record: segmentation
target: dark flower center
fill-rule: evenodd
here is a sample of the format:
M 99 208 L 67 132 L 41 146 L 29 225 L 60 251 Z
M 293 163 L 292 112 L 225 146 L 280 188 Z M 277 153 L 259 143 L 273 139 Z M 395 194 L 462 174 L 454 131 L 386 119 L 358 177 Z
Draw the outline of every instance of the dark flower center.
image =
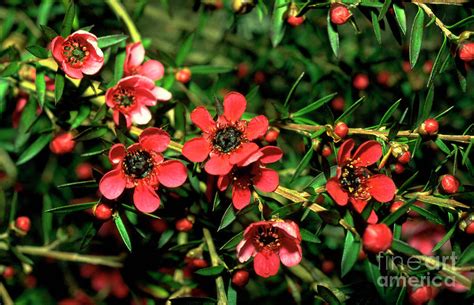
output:
M 255 237 L 255 241 L 259 249 L 267 248 L 268 249 L 275 250 L 279 248 L 280 246 L 279 236 L 277 232 L 277 229 L 273 227 L 266 227 L 260 226 L 257 230 L 257 234 Z
M 117 104 L 122 107 L 126 108 L 132 106 L 135 102 L 135 96 L 133 91 L 125 88 L 119 87 L 120 88 L 114 92 L 113 98 L 116 104 Z
M 367 179 L 370 177 L 371 173 L 367 168 L 354 166 L 353 162 L 350 162 L 342 167 L 341 174 L 339 181 L 342 187 L 350 193 L 355 194 L 364 193 L 364 185 Z
M 85 60 L 89 57 L 90 52 L 88 51 L 86 46 L 82 45 L 79 41 L 75 40 L 68 40 L 64 43 L 63 48 L 63 54 L 66 58 L 66 61 L 70 64 L 74 66 L 81 66 Z
M 215 148 L 222 152 L 226 153 L 232 151 L 240 145 L 242 141 L 242 132 L 234 127 L 227 127 L 222 129 L 218 129 L 213 140 L 213 144 Z
M 143 150 L 138 150 L 133 152 L 129 152 L 124 159 L 123 164 L 122 162 L 123 169 L 126 175 L 130 176 L 136 179 L 141 179 L 147 177 L 152 171 L 154 166 L 152 157 L 149 153 Z

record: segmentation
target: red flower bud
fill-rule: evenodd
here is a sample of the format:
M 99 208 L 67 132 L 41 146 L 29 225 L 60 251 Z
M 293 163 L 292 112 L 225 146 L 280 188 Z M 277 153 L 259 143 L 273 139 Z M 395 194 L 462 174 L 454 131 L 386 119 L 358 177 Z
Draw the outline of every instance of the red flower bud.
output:
M 20 230 L 26 233 L 30 230 L 31 226 L 31 222 L 29 217 L 23 216 L 21 216 L 17 218 L 15 222 L 15 227 Z
M 460 185 L 458 179 L 451 175 L 444 175 L 440 178 L 441 186 L 441 191 L 446 194 L 452 194 L 457 193 Z
M 168 225 L 166 221 L 167 220 L 161 219 L 153 219 L 151 222 L 151 226 L 154 231 L 158 233 L 162 233 L 168 229 Z
M 304 22 L 305 18 L 304 16 L 297 17 L 295 16 L 290 16 L 287 18 L 287 22 L 290 26 L 295 27 L 299 26 L 300 25 Z
M 321 152 L 322 156 L 326 157 L 326 158 L 330 156 L 332 154 L 332 150 L 330 146 L 324 145 L 322 150 Z
M 393 169 L 396 174 L 402 174 L 405 170 L 405 166 L 401 163 L 397 162 L 394 166 Z
M 92 166 L 91 164 L 86 162 L 82 162 L 76 166 L 75 171 L 77 177 L 82 180 L 86 180 L 92 178 Z
M 369 79 L 367 75 L 365 74 L 358 74 L 354 77 L 353 82 L 353 87 L 357 89 L 358 90 L 365 90 L 369 85 Z
M 6 266 L 3 272 L 3 277 L 6 279 L 10 279 L 14 277 L 15 273 L 16 273 L 14 268 L 11 266 Z
M 178 220 L 175 225 L 177 231 L 183 232 L 187 232 L 192 230 L 193 226 L 193 224 L 190 220 L 186 218 L 181 218 L 183 219 Z
M 185 68 L 178 70 L 175 75 L 175 79 L 179 82 L 183 83 L 184 84 L 188 83 L 191 79 L 192 73 L 190 69 L 186 67 Z
M 240 80 L 241 79 L 248 75 L 250 69 L 247 63 L 239 63 L 237 67 L 237 76 Z
M 382 252 L 386 250 L 390 247 L 392 243 L 393 237 L 392 233 L 389 227 L 385 224 L 369 224 L 366 229 L 363 235 L 363 243 L 364 249 L 370 252 L 375 253 Z
M 390 76 L 391 76 L 390 72 L 386 71 L 382 71 L 377 74 L 377 82 L 382 85 L 385 86 L 389 86 Z
M 419 133 L 422 135 L 427 135 L 432 136 L 437 134 L 438 132 L 439 124 L 435 119 L 431 118 L 429 118 L 422 123 L 419 129 Z
M 322 262 L 321 269 L 325 274 L 329 274 L 333 272 L 335 267 L 335 265 L 333 261 L 331 260 L 325 260 Z
M 57 134 L 50 143 L 49 147 L 50 147 L 51 152 L 58 155 L 65 154 L 72 152 L 74 148 L 76 143 L 73 139 L 74 137 L 72 133 L 68 132 L 63 132 L 58 134 Z
M 427 302 L 433 298 L 433 296 L 434 292 L 432 287 L 430 286 L 422 286 L 414 290 L 409 293 L 409 300 L 411 304 L 416 305 L 421 305 Z
M 333 4 L 331 7 L 330 12 L 330 16 L 331 22 L 337 25 L 341 25 L 344 24 L 349 20 L 352 15 L 350 11 L 349 11 L 347 7 L 341 4 Z
M 339 122 L 335 125 L 334 130 L 334 134 L 341 138 L 345 138 L 347 136 L 349 129 L 347 125 L 343 122 Z
M 465 43 L 460 46 L 459 51 L 459 58 L 464 61 L 466 62 L 470 62 L 474 60 L 474 42 L 468 42 L 470 43 Z
M 254 80 L 255 84 L 259 85 L 263 84 L 266 80 L 266 78 L 265 73 L 261 71 L 257 71 L 254 76 Z
M 279 134 L 279 130 L 275 129 L 271 128 L 273 129 L 268 130 L 264 137 L 265 141 L 269 143 L 271 143 L 275 142 L 278 138 Z
M 423 68 L 423 72 L 427 74 L 431 73 L 432 69 L 434 64 L 432 60 L 428 60 L 424 63 Z
M 232 277 L 232 282 L 235 286 L 239 287 L 243 287 L 246 286 L 249 280 L 249 272 L 245 270 L 241 269 L 236 271 L 235 271 Z
M 396 201 L 394 202 L 393 202 L 390 208 L 390 212 L 393 213 L 395 212 L 406 203 L 402 202 L 404 201 Z
M 404 152 L 399 158 L 398 156 L 398 162 L 402 164 L 408 164 L 411 159 L 411 155 L 410 151 L 408 151 Z
M 344 97 L 338 96 L 332 100 L 331 103 L 331 107 L 336 111 L 342 111 L 344 110 L 345 102 L 343 98 Z
M 465 227 L 465 232 L 468 234 L 474 234 L 474 222 L 470 222 L 472 223 L 468 224 L 466 228 Z
M 190 261 L 190 265 L 195 268 L 199 269 L 208 267 L 209 266 L 208 262 L 204 259 L 200 258 L 194 258 Z
M 113 212 L 112 208 L 106 204 L 100 203 L 95 208 L 93 212 L 94 212 L 94 215 L 97 219 L 105 221 L 105 220 L 109 220 L 112 216 Z

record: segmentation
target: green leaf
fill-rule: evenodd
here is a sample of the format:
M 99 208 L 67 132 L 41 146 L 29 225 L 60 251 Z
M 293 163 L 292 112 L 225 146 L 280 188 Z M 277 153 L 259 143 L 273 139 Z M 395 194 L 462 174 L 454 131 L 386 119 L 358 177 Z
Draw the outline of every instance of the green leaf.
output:
M 301 174 L 304 169 L 307 169 L 310 162 L 314 153 L 314 151 L 312 147 L 310 147 L 296 168 L 294 173 L 291 179 L 290 178 L 290 183 L 291 183 Z
M 397 252 L 403 253 L 403 254 L 411 256 L 414 255 L 420 255 L 421 253 L 416 249 L 410 246 L 406 243 L 400 240 L 396 239 L 395 238 L 392 242 L 392 244 L 391 249 Z
M 91 112 L 91 109 L 89 104 L 83 104 L 79 107 L 79 111 L 73 121 L 71 125 L 71 129 L 74 129 L 80 126 L 88 117 Z
M 416 200 L 410 200 L 407 202 L 399 208 L 393 213 L 391 213 L 382 220 L 382 223 L 384 223 L 388 226 L 392 225 L 394 223 L 401 217 L 406 214 L 408 210 L 412 205 L 415 201 Z
M 66 11 L 61 28 L 61 36 L 65 38 L 71 33 L 72 29 L 72 27 L 75 15 L 75 8 L 74 1 L 71 0 L 68 5 Z
M 298 117 L 303 115 L 314 111 L 318 109 L 325 104 L 333 99 L 337 94 L 337 92 L 336 92 L 319 99 L 314 102 L 295 112 L 291 114 L 291 117 Z
M 52 134 L 43 134 L 37 138 L 34 142 L 23 151 L 19 157 L 16 163 L 18 165 L 24 164 L 30 160 L 34 157 L 50 142 L 52 138 Z
M 23 110 L 21 118 L 20 117 L 19 132 L 20 134 L 24 134 L 28 132 L 32 126 L 35 121 L 38 117 L 36 113 L 37 109 L 37 105 L 35 101 L 35 97 L 32 95 L 28 98 L 28 102 Z
M 321 285 L 317 285 L 316 288 L 318 295 L 323 299 L 330 305 L 340 305 L 342 304 L 336 296 L 328 287 Z
M 273 11 L 271 19 L 270 38 L 271 38 L 272 46 L 275 47 L 280 43 L 284 36 L 285 27 L 283 27 L 284 21 L 284 15 L 287 10 L 286 0 L 275 0 L 274 3 Z
M 409 56 L 410 64 L 413 69 L 418 59 L 420 52 L 422 44 L 424 27 L 424 13 L 422 9 L 418 6 L 418 11 L 414 19 L 412 27 L 410 36 L 409 51 Z
M 18 199 L 18 193 L 16 192 L 14 192 L 12 198 L 10 202 L 10 206 L 9 219 L 8 223 L 10 223 L 14 221 L 16 214 Z
M 237 292 L 234 288 L 232 283 L 232 279 L 229 279 L 229 281 L 227 293 L 227 305 L 237 305 Z
M 377 41 L 380 45 L 382 43 L 381 32 L 381 30 L 377 14 L 375 10 L 371 10 L 370 15 L 371 13 L 371 19 L 374 32 Z
M 230 225 L 236 218 L 235 212 L 234 211 L 233 204 L 231 203 L 226 210 L 221 220 L 218 230 L 219 231 Z
M 219 265 L 220 266 L 214 266 L 200 269 L 194 272 L 196 274 L 204 276 L 216 276 L 222 273 L 222 270 L 223 272 L 225 268 L 223 266 Z
M 26 50 L 38 58 L 43 59 L 45 59 L 49 57 L 49 51 L 46 49 L 40 46 L 36 45 L 34 45 L 26 47 Z
M 434 87 L 433 85 L 430 87 L 429 88 L 426 96 L 422 107 L 421 108 L 421 112 L 418 121 L 421 122 L 425 120 L 429 117 L 432 108 L 434 97 Z
M 49 244 L 50 240 L 50 235 L 52 231 L 52 214 L 46 213 L 45 214 L 46 211 L 51 209 L 52 205 L 51 196 L 50 198 L 49 194 L 44 194 L 43 197 L 43 205 L 42 224 L 43 234 L 44 244 Z
M 302 72 L 301 74 L 294 83 L 287 96 L 283 105 L 284 108 L 288 109 L 288 105 L 290 100 L 291 100 L 293 96 L 295 91 L 299 84 L 302 80 L 305 74 L 305 72 Z
M 378 21 L 381 21 L 383 19 L 390 7 L 392 0 L 385 0 L 384 3 L 384 4 L 378 16 Z
M 339 47 L 339 35 L 336 26 L 332 24 L 332 23 L 330 19 L 330 13 L 328 10 L 327 21 L 327 29 L 330 45 L 333 52 L 336 57 L 338 57 Z
M 451 151 L 448 147 L 440 138 L 436 138 L 435 143 L 441 151 L 445 152 L 444 153 L 449 155 L 451 152 Z
M 396 110 L 400 104 L 401 103 L 401 99 L 400 99 L 394 103 L 386 112 L 383 116 L 380 122 L 379 123 L 378 128 L 379 128 L 384 125 Z
M 113 219 L 119 233 L 123 241 L 127 248 L 131 253 L 132 249 L 131 241 L 125 226 L 119 213 L 115 213 Z
M 37 66 L 36 73 L 36 77 L 35 81 L 37 97 L 38 97 L 38 102 L 41 108 L 43 108 L 45 101 L 46 93 L 46 89 L 45 72 L 44 68 L 38 65 Z
M 470 265 L 474 263 L 474 243 L 470 243 L 470 244 L 463 252 L 459 257 L 457 262 L 457 266 L 459 266 Z
M 0 73 L 0 77 L 7 77 L 11 76 L 15 74 L 19 71 L 20 67 L 20 63 L 16 62 L 13 62 L 8 65 L 7 65 L 5 69 L 3 69 Z
M 341 121 L 352 114 L 362 103 L 364 101 L 365 97 L 363 96 L 348 108 L 344 113 L 339 116 L 335 122 L 336 123 Z
M 98 47 L 101 48 L 105 48 L 113 46 L 120 43 L 128 38 L 128 35 L 120 34 L 116 34 L 112 35 L 104 36 L 98 38 L 97 41 Z
M 115 58 L 114 69 L 114 84 L 118 83 L 118 81 L 122 78 L 124 70 L 124 63 L 126 55 L 126 53 L 125 52 L 121 52 L 117 54 Z
M 64 214 L 71 213 L 86 210 L 91 208 L 97 204 L 97 202 L 88 202 L 86 203 L 74 204 L 53 208 L 51 208 L 46 210 L 45 209 L 43 213 L 59 213 L 57 214 L 66 213 Z
M 85 141 L 103 137 L 108 131 L 108 128 L 104 127 L 90 127 L 79 134 L 73 139 L 76 141 Z
M 43 34 L 46 36 L 47 40 L 51 40 L 60 35 L 53 29 L 45 25 L 40 25 L 40 28 Z
M 196 34 L 197 33 L 191 33 L 183 43 L 180 48 L 177 54 L 175 62 L 177 66 L 181 66 L 192 49 L 193 42 L 195 38 Z
M 434 223 L 442 225 L 444 225 L 444 223 L 438 218 L 440 217 L 436 215 L 424 208 L 420 207 L 416 205 L 412 205 L 410 209 L 417 213 Z
M 158 248 L 162 248 L 172 237 L 174 235 L 174 231 L 172 230 L 166 230 L 166 231 L 162 233 L 158 242 Z
M 193 75 L 196 74 L 213 74 L 226 73 L 231 72 L 235 70 L 235 68 L 231 66 L 218 66 L 202 65 L 199 65 L 195 66 L 189 67 Z
M 321 241 L 315 234 L 308 230 L 303 228 L 300 228 L 300 233 L 303 241 L 309 242 L 312 243 L 321 243 Z
M 242 239 L 243 237 L 243 232 L 240 232 L 234 236 L 230 239 L 222 246 L 221 246 L 219 250 L 223 251 L 221 250 L 235 249 L 235 248 Z
M 352 268 L 356 262 L 358 258 L 361 247 L 360 241 L 355 238 L 352 232 L 348 231 L 347 230 L 345 240 L 341 263 L 341 276 L 344 277 Z
M 65 85 L 65 77 L 63 73 L 63 72 L 58 71 L 56 74 L 55 79 L 55 103 L 57 103 L 60 101 L 63 94 L 64 89 Z
M 407 26 L 405 8 L 404 10 L 403 4 L 394 4 L 393 7 L 395 13 L 395 17 L 399 26 L 401 30 L 404 35 L 406 34 Z
M 451 238 L 455 231 L 457 227 L 457 223 L 454 223 L 451 228 L 439 242 L 433 247 L 432 252 L 436 252 L 437 251 Z
M 174 298 L 170 299 L 170 301 L 171 305 L 216 305 L 217 301 L 214 299 L 210 298 L 190 297 L 177 297 L 179 298 Z
M 96 187 L 97 185 L 97 184 L 96 180 L 92 179 L 93 180 L 78 181 L 57 185 L 57 188 L 76 187 L 80 187 L 91 186 Z

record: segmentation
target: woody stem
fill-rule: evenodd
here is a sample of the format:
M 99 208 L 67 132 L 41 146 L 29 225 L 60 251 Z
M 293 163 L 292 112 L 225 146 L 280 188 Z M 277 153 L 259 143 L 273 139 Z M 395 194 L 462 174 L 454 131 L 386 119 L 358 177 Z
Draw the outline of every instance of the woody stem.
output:
M 434 18 L 436 24 L 447 38 L 451 40 L 457 40 L 460 38 L 459 37 L 455 35 L 449 30 L 448 30 L 444 24 L 433 12 L 426 4 L 418 2 L 412 2 L 419 7 L 432 19 Z
M 121 18 L 127 27 L 128 29 L 133 42 L 137 42 L 141 41 L 141 37 L 134 23 L 125 9 L 121 3 L 117 0 L 106 0 L 106 1 L 109 6 L 117 15 L 117 16 Z
M 208 248 L 211 259 L 211 262 L 212 266 L 219 266 L 220 259 L 216 251 L 216 249 L 210 232 L 207 228 L 203 228 L 203 232 L 204 238 Z M 222 276 L 220 276 L 215 279 L 217 294 L 217 304 L 220 305 L 226 305 L 227 303 L 227 297 L 226 295 L 224 282 Z

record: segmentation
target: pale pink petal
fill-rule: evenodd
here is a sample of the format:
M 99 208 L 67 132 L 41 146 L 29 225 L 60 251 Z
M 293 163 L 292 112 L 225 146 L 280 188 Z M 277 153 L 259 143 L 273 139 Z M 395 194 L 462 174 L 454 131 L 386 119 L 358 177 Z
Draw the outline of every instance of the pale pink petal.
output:
M 61 67 L 67 76 L 68 76 L 75 79 L 81 79 L 83 78 L 83 74 L 81 70 L 82 69 L 73 68 L 70 66 L 65 62 L 64 61 L 61 65 Z
M 153 60 L 147 60 L 139 69 L 139 74 L 143 75 L 155 81 L 156 81 L 162 78 L 164 74 L 164 67 L 159 61 Z
M 287 220 L 288 221 L 277 221 L 273 222 L 272 226 L 280 229 L 290 237 L 295 239 L 297 240 L 301 240 L 301 237 L 299 227 L 295 222 Z
M 148 108 L 149 107 L 143 106 L 142 107 L 138 107 L 131 115 L 132 120 L 135 124 L 142 125 L 148 124 L 151 121 L 152 117 L 151 113 Z
M 162 101 L 169 101 L 172 97 L 172 93 L 169 91 L 161 87 L 155 87 L 152 91 L 153 94 L 157 100 Z
M 244 263 L 244 262 L 248 261 L 249 258 L 255 255 L 256 251 L 256 250 L 253 244 L 252 240 L 248 240 L 244 239 L 238 244 L 237 249 L 237 257 L 240 263 Z
M 294 266 L 300 263 L 302 259 L 302 250 L 300 244 L 295 243 L 294 240 L 289 239 L 284 237 L 281 241 L 282 246 L 279 252 L 279 256 L 281 261 L 285 266 L 290 267 Z

